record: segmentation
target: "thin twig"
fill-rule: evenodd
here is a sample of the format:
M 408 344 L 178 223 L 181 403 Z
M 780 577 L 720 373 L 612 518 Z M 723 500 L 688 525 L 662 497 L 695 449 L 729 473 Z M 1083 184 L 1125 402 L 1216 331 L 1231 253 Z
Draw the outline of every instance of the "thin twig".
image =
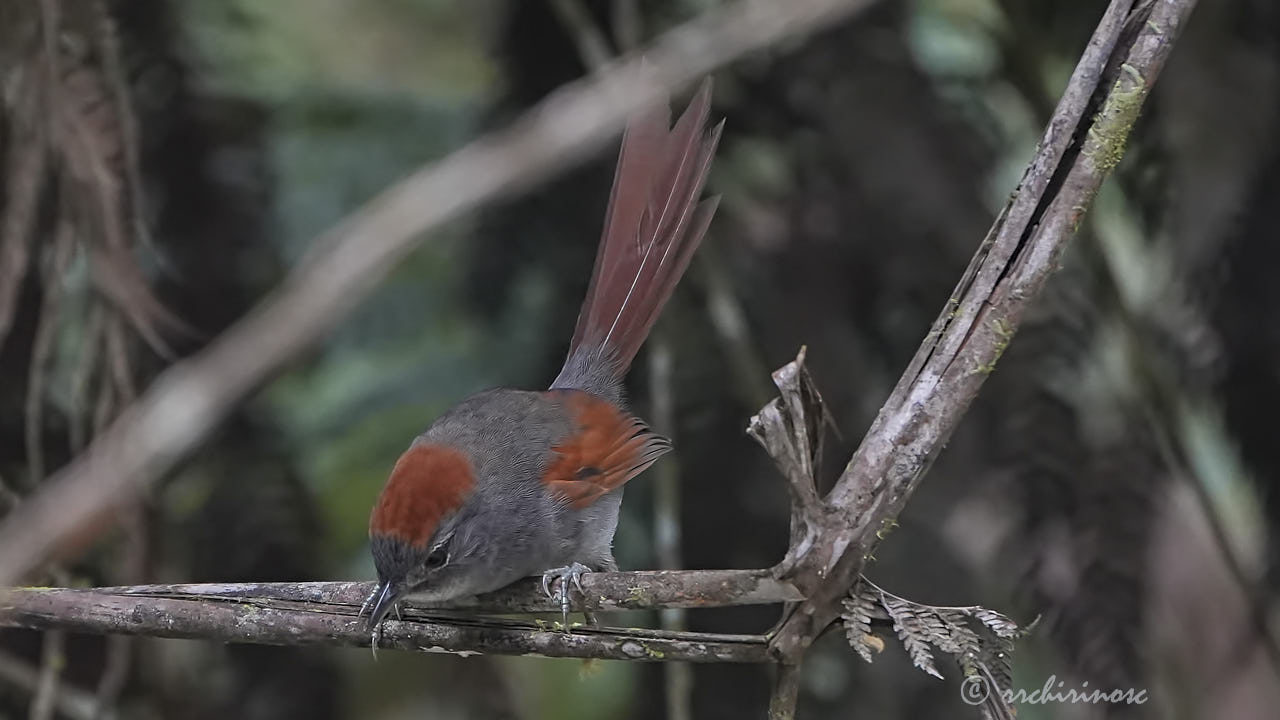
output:
M 680 482 L 679 465 L 674 458 L 669 458 L 657 467 L 654 479 L 654 545 L 658 567 L 667 571 L 682 568 Z M 673 385 L 673 350 L 667 334 L 660 331 L 651 343 L 649 354 L 653 425 L 655 429 L 675 441 L 676 418 Z M 664 686 L 668 720 L 691 720 L 692 669 L 685 663 L 666 663 L 664 667 Z M 681 608 L 665 608 L 660 610 L 660 626 L 667 631 L 681 631 L 685 629 L 685 610 Z
M 98 437 L 114 415 L 119 404 L 116 400 L 114 394 L 114 385 L 106 375 L 102 373 L 99 381 L 91 420 L 93 429 L 93 436 Z
M 0 681 L 27 693 L 34 695 L 40 682 L 39 671 L 21 658 L 4 651 L 0 651 Z M 73 720 L 94 720 L 93 698 L 85 692 L 66 683 L 62 683 L 60 691 L 54 700 L 55 708 L 58 714 Z M 108 712 L 97 720 L 114 720 L 116 714 Z
M 103 352 L 103 338 L 107 308 L 95 303 L 90 309 L 84 332 L 81 334 L 80 343 L 76 353 L 76 361 L 70 375 L 68 397 L 68 439 L 70 451 L 74 455 L 83 451 L 89 437 L 88 398 L 94 371 Z
M 107 639 L 106 655 L 95 693 L 95 718 L 100 718 L 110 714 L 127 682 L 137 647 L 136 638 L 125 636 L 113 636 Z M 124 541 L 124 549 L 117 572 L 121 582 L 134 584 L 144 582 L 147 576 L 149 550 L 147 513 L 139 502 L 130 511 L 126 524 L 127 532 Z
M 767 403 L 773 394 L 765 378 L 769 375 L 768 367 L 751 332 L 745 309 L 734 288 L 723 258 L 713 243 L 705 243 L 694 259 L 694 269 L 703 283 L 707 297 L 708 319 L 721 344 L 725 359 L 732 369 L 735 389 L 746 407 L 758 407 Z
M 605 37 L 592 18 L 589 11 L 580 0 L 550 0 L 551 7 L 577 47 L 578 52 L 586 68 L 592 72 L 599 72 L 609 61 L 612 55 Z
M 642 17 L 636 0 L 613 0 L 612 7 L 612 33 L 616 44 L 626 52 L 630 52 L 640 44 L 643 32 L 642 27 Z
M 28 714 L 29 720 L 50 720 L 56 707 L 62 671 L 65 665 L 65 633 L 60 629 L 47 630 L 43 635 L 41 667 L 35 692 Z
M 44 478 L 45 467 L 43 442 L 44 430 L 45 378 L 61 318 L 61 307 L 64 294 L 63 279 L 72 257 L 75 246 L 74 228 L 67 220 L 59 221 L 48 261 L 48 267 L 42 275 L 43 297 L 32 350 L 26 390 L 24 426 L 28 473 L 28 489 L 35 488 Z
M 132 664 L 133 653 L 136 645 L 136 638 L 122 635 L 107 637 L 103 670 L 93 697 L 93 711 L 91 717 L 95 720 L 102 720 L 115 714 L 113 709 L 127 681 Z
M 114 394 L 120 405 L 126 405 L 136 398 L 137 390 L 134 380 L 129 350 L 128 335 L 123 315 L 118 312 L 113 312 L 108 315 L 105 330 L 106 371 L 109 373 L 110 381 L 115 385 Z M 100 431 L 104 428 L 95 428 L 95 434 Z
M 119 123 L 119 137 L 121 144 L 123 191 L 126 195 L 126 213 L 132 221 L 128 223 L 140 245 L 154 250 L 145 219 L 140 162 L 138 122 L 134 110 L 122 61 L 122 54 L 117 25 L 103 0 L 93 0 L 93 38 L 98 47 L 98 56 L 102 58 L 101 69 L 104 74 Z

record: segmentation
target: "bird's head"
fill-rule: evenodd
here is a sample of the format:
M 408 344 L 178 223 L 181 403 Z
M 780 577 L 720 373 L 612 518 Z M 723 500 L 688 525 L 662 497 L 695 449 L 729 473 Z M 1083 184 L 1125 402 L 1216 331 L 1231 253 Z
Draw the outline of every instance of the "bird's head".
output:
M 458 532 L 467 517 L 464 509 L 475 488 L 474 468 L 466 455 L 453 448 L 422 443 L 413 446 L 400 457 L 373 510 L 370 521 L 371 548 L 379 583 L 371 600 L 373 607 L 368 619 L 368 629 L 373 630 L 400 599 L 411 593 L 438 599 L 446 599 L 465 592 L 468 549 L 465 534 Z

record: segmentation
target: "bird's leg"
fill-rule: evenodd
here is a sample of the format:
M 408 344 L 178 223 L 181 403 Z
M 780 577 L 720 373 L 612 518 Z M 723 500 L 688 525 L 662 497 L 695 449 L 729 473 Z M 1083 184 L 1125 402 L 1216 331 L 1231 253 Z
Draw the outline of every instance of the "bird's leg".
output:
M 377 584 L 375 584 L 374 589 L 364 601 L 358 614 L 358 619 L 363 618 L 370 608 L 379 594 L 382 588 Z
M 375 662 L 377 658 L 377 652 L 382 630 L 382 623 L 380 622 L 371 628 L 371 650 Z M 374 589 L 366 599 L 362 605 L 357 617 L 363 618 L 382 590 L 382 587 L 376 585 Z M 400 612 L 400 604 L 398 600 L 392 607 L 396 614 L 398 620 L 402 620 Z
M 569 627 L 568 616 L 570 610 L 569 587 L 570 582 L 575 586 L 581 595 L 585 596 L 585 592 L 582 587 L 581 578 L 584 573 L 591 572 L 590 568 L 577 561 L 570 565 L 545 571 L 542 577 L 542 588 L 548 597 L 559 601 L 561 605 L 564 627 L 567 633 Z M 551 587 L 557 579 L 559 583 L 554 592 Z

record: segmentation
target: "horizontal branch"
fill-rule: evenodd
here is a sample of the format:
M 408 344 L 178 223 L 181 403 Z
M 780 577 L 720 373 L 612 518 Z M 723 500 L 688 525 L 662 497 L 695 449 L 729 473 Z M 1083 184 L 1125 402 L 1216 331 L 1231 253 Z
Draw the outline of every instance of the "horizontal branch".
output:
M 48 588 L 13 588 L 0 591 L 0 627 L 180 638 L 281 645 L 369 646 L 371 637 L 357 613 L 374 584 L 365 582 L 154 585 L 88 589 Z M 476 617 L 469 613 L 559 612 L 559 605 L 545 597 L 536 579 L 528 579 L 498 592 L 471 599 L 436 604 L 408 603 L 400 619 L 383 622 L 379 647 L 432 652 L 506 654 L 649 661 L 664 660 L 750 663 L 768 661 L 764 636 L 587 627 L 575 624 L 567 633 L 559 624 Z M 691 608 L 788 602 L 801 599 L 794 586 L 770 578 L 767 571 L 672 571 L 586 574 L 583 578 L 584 606 L 594 610 L 628 610 L 667 607 Z M 451 610 L 466 610 L 467 617 L 447 614 Z
M 802 596 L 792 584 L 772 578 L 769 570 L 698 570 L 694 571 L 589 572 L 582 576 L 583 599 L 574 595 L 575 608 L 602 611 L 671 608 L 702 608 L 781 603 L 802 600 Z M 277 601 L 360 607 L 375 587 L 373 582 L 315 582 L 279 583 L 218 583 L 151 585 L 94 588 L 93 592 L 107 595 L 160 597 L 180 599 L 269 603 Z M 444 602 L 419 602 L 410 598 L 402 607 L 410 609 L 447 610 L 498 613 L 521 613 L 560 612 L 560 603 L 545 596 L 537 579 L 531 577 L 494 592 L 475 597 L 454 599 Z M 59 588 L 14 588 L 16 594 L 64 591 Z M 4 616 L 0 606 L 0 625 Z

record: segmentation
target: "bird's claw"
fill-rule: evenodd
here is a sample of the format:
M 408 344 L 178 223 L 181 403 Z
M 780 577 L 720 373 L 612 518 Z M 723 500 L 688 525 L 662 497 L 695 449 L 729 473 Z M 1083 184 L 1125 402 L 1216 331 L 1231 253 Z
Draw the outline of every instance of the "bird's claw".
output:
M 570 609 L 570 599 L 568 589 L 569 582 L 577 589 L 580 594 L 585 595 L 581 580 L 583 574 L 590 572 L 590 568 L 580 563 L 576 562 L 570 565 L 545 571 L 542 577 L 542 589 L 547 596 L 554 600 L 558 600 L 561 606 L 564 628 L 567 633 L 569 628 L 568 616 Z M 551 586 L 558 580 L 558 584 L 554 591 Z
M 380 622 L 371 629 L 371 649 L 373 657 L 376 663 L 377 657 L 377 651 L 382 636 L 383 624 Z M 398 620 L 402 621 L 398 603 L 394 608 Z M 361 616 L 365 613 L 362 608 Z
M 379 585 L 375 584 L 373 590 L 367 597 L 361 607 L 357 617 L 359 619 L 363 619 L 366 614 L 370 609 L 376 598 L 379 594 L 381 589 Z
M 364 601 L 357 616 L 358 619 L 363 619 L 370 609 L 376 598 L 379 594 L 381 588 L 376 583 L 374 589 Z M 372 628 L 371 633 L 371 641 L 370 646 L 373 657 L 376 663 L 377 657 L 377 651 L 380 638 L 380 624 Z
M 364 618 L 380 593 L 381 587 L 376 584 L 373 590 L 363 603 L 357 616 L 358 620 Z M 377 651 L 382 633 L 382 623 L 380 622 L 371 628 L 371 649 L 374 660 L 377 661 Z M 396 615 L 397 620 L 402 620 L 399 603 L 397 602 L 392 608 Z

